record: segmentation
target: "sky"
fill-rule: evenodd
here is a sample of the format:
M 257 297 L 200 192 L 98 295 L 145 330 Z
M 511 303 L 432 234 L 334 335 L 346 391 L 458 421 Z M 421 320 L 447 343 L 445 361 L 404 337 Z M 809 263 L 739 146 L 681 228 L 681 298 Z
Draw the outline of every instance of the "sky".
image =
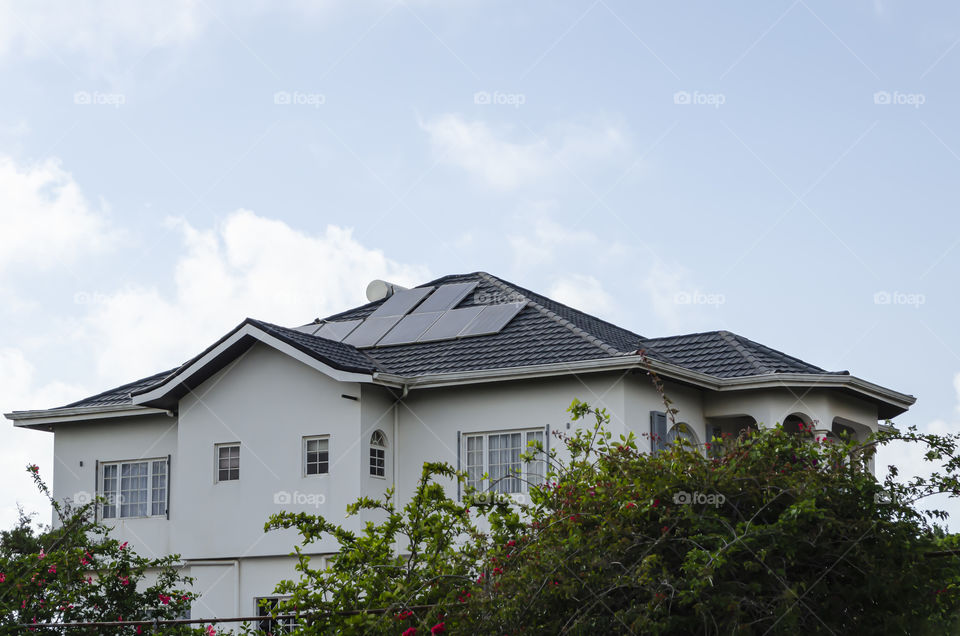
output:
M 841 370 L 919 398 L 896 425 L 943 433 L 960 431 L 960 331 L 956 326 L 960 261 L 960 118 L 960 4 L 893 0 L 724 2 L 397 0 L 171 0 L 167 2 L 0 0 L 0 412 L 56 406 L 180 364 L 249 316 L 291 326 L 363 303 L 365 285 L 375 277 L 410 285 L 448 274 L 485 270 L 651 337 L 725 328 L 831 370 Z M 0 440 L 0 526 L 12 524 L 18 502 L 30 510 L 45 509 L 22 467 L 35 461 L 48 478 L 54 467 L 51 434 L 13 429 L 7 422 Z M 878 465 L 897 462 L 904 473 L 923 471 L 920 450 L 899 448 L 882 450 Z

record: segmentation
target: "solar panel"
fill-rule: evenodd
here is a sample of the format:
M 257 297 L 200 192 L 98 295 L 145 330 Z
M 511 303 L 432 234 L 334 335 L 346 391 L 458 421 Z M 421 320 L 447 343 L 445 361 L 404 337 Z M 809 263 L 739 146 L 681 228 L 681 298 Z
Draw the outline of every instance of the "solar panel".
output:
M 483 306 L 475 306 L 458 309 L 447 310 L 429 329 L 418 338 L 418 342 L 447 339 L 455 338 L 471 321 L 479 315 L 484 308 Z
M 383 316 L 377 317 L 371 316 L 367 318 L 343 340 L 344 343 L 352 345 L 356 347 L 371 347 L 401 320 L 401 316 Z
M 497 333 L 525 306 L 527 302 L 518 302 L 484 306 L 482 312 L 468 325 L 460 332 L 458 336 L 468 336 Z
M 377 346 L 391 345 L 413 343 L 445 313 L 443 312 L 432 312 L 428 313 L 416 313 L 407 315 L 388 333 L 377 344 Z
M 431 286 L 397 291 L 392 295 L 372 313 L 368 317 L 399 316 L 403 316 L 410 312 L 424 297 L 435 289 Z
M 438 288 L 422 303 L 414 310 L 414 313 L 421 313 L 443 311 L 448 310 L 453 308 L 477 286 L 478 282 L 473 282 L 459 283 L 443 285 Z
M 315 322 L 304 325 L 296 327 L 295 326 L 295 330 L 301 332 L 309 334 L 314 334 L 323 326 Z
M 341 341 L 355 329 L 362 321 L 362 319 L 357 319 L 353 320 L 328 322 L 322 325 L 314 335 L 330 340 Z

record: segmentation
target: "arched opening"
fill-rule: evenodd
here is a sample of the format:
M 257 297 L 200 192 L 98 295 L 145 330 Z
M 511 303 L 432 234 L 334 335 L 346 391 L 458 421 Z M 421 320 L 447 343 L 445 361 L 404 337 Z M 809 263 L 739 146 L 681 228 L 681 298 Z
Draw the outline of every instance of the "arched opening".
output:
M 369 469 L 369 475 L 376 477 L 385 477 L 385 464 L 387 441 L 385 434 L 380 430 L 375 430 L 372 434 L 370 440 Z
M 783 420 L 782 427 L 786 432 L 793 433 L 799 433 L 803 430 L 811 430 L 812 422 L 810 417 L 802 413 L 791 413 Z
M 693 448 L 697 448 L 700 442 L 695 432 L 691 426 L 684 422 L 679 422 L 669 429 L 666 440 L 669 445 L 679 440 L 682 444 L 691 446 Z

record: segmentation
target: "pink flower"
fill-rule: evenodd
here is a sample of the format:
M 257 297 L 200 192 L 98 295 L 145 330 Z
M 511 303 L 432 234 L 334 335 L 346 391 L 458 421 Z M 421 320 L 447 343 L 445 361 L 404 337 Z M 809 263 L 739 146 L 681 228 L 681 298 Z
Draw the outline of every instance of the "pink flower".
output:
M 6 578 L 4 573 L 0 572 L 0 583 L 1 583 L 5 582 Z
M 46 554 L 42 548 L 38 555 L 38 558 L 41 559 L 45 558 Z
M 628 503 L 624 506 L 627 508 L 633 508 L 637 505 L 633 502 L 626 502 Z
M 124 576 L 121 581 L 122 586 L 126 586 L 130 584 L 130 581 L 128 577 L 126 576 Z
M 441 634 L 445 632 L 445 622 L 441 622 L 431 627 L 431 634 L 435 635 L 437 634 Z
M 56 572 L 56 564 L 52 565 L 48 568 L 48 573 L 53 574 L 57 573 Z
M 214 636 L 216 635 L 216 631 L 212 625 L 207 626 L 207 635 L 210 636 Z
M 124 541 L 120 546 L 120 549 L 126 549 L 128 546 L 128 542 Z
M 417 633 L 416 632 L 416 628 L 412 627 L 411 627 L 403 632 L 402 631 L 402 636 L 412 636 Z

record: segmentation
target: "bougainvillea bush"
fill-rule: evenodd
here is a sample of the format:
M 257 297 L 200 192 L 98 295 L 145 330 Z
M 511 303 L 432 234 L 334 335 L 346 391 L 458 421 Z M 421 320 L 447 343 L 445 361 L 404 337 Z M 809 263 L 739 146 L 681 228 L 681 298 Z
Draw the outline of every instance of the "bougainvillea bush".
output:
M 941 513 L 920 514 L 912 507 L 916 499 L 935 492 L 958 493 L 957 438 L 887 433 L 867 442 L 817 437 L 813 431 L 788 432 L 779 427 L 764 428 L 695 448 L 680 440 L 656 455 L 640 451 L 633 437 L 615 437 L 607 431 L 608 415 L 575 400 L 571 417 L 587 424 L 569 436 L 559 434 L 568 458 L 560 464 L 554 451 L 546 484 L 531 487 L 531 502 L 525 505 L 451 500 L 433 477 L 459 477 L 449 466 L 428 465 L 415 496 L 403 510 L 383 502 L 363 500 L 352 510 L 380 508 L 389 514 L 386 523 L 369 523 L 360 537 L 321 518 L 307 515 L 278 515 L 267 527 L 299 527 L 305 546 L 323 533 L 336 537 L 343 549 L 329 568 L 313 570 L 301 553 L 301 580 L 283 583 L 277 592 L 294 595 L 291 605 L 318 622 L 301 621 L 298 633 L 469 634 L 781 634 L 812 633 L 939 634 L 956 632 L 960 593 L 958 539 L 932 524 Z M 928 445 L 928 459 L 945 460 L 946 468 L 928 480 L 878 482 L 869 467 L 876 446 L 895 438 Z M 487 517 L 489 533 L 478 532 L 467 507 Z
M 193 599 L 193 595 L 185 589 L 189 581 L 178 573 L 176 555 L 155 559 L 139 556 L 127 545 L 109 537 L 107 527 L 95 520 L 95 501 L 75 508 L 52 499 L 34 464 L 26 468 L 40 489 L 50 500 L 58 522 L 55 527 L 37 531 L 30 517 L 21 513 L 18 526 L 0 533 L 0 634 L 127 634 L 150 633 L 150 627 L 72 627 L 64 630 L 45 628 L 22 628 L 17 625 L 68 622 L 129 621 L 177 618 Z M 170 626 L 162 628 L 165 634 L 206 634 L 209 630 Z

